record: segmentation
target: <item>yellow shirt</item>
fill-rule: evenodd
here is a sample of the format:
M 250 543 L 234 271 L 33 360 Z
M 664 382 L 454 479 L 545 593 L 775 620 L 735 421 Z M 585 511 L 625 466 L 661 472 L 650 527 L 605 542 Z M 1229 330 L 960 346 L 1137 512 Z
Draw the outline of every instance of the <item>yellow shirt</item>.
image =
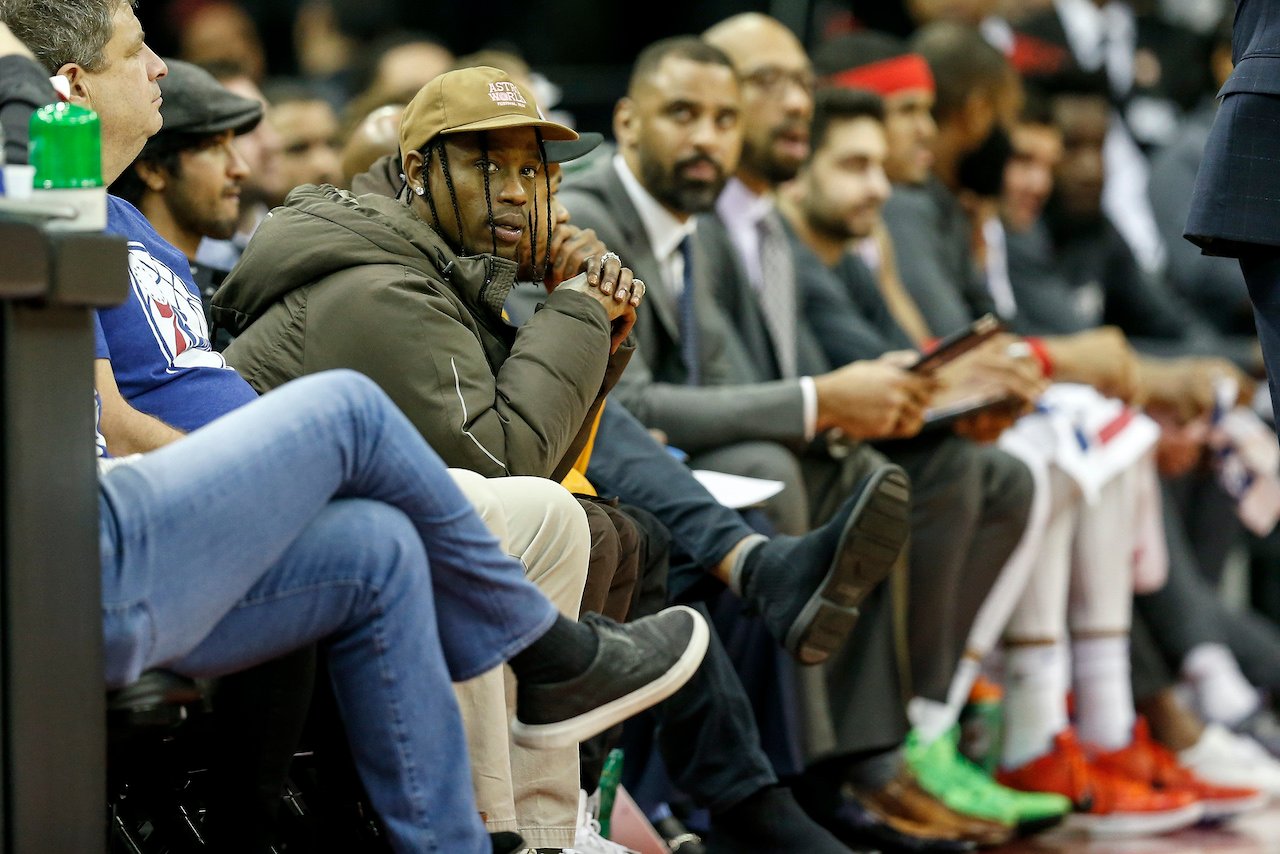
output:
M 592 424 L 588 439 L 580 455 L 574 463 L 571 469 L 562 481 L 562 485 L 572 493 L 593 496 L 598 494 L 592 485 L 587 479 L 585 474 L 589 464 L 600 422 L 607 401 L 603 401 Z

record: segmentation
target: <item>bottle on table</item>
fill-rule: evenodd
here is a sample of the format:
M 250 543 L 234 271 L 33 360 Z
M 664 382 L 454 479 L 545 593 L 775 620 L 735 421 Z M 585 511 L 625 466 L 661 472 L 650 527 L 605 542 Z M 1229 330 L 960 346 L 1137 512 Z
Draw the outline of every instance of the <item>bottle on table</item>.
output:
M 106 191 L 101 169 L 101 134 L 99 118 L 92 110 L 62 101 L 39 108 L 32 116 L 30 123 L 30 161 L 35 170 L 32 200 L 43 206 L 74 209 L 75 217 L 52 219 L 47 227 L 53 229 L 84 231 L 100 231 L 105 228 L 107 216 Z

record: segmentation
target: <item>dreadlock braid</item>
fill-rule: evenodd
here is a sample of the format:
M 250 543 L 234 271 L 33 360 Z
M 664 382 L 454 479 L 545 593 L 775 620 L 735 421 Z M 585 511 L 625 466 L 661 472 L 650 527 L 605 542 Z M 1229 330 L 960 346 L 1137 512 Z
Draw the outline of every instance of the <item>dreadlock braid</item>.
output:
M 530 237 L 530 262 L 533 269 L 533 281 L 538 282 L 545 279 L 545 270 L 540 274 L 536 261 L 538 254 L 538 232 L 536 211 L 537 203 L 536 183 L 534 183 L 532 204 L 529 215 Z
M 488 223 L 491 234 L 492 248 L 492 255 L 497 256 L 498 252 L 496 242 L 496 226 L 494 220 L 490 186 L 488 132 L 481 132 L 480 136 L 481 144 L 481 159 L 484 165 L 482 170 L 484 183 L 485 198 L 487 209 Z
M 459 254 L 464 256 L 470 254 L 466 247 L 460 210 L 455 188 L 452 180 L 446 147 L 443 139 L 438 139 L 436 144 L 446 185 L 450 195 L 458 231 Z
M 430 144 L 421 149 L 423 157 L 423 164 L 420 177 L 425 191 L 425 195 L 433 220 L 433 226 L 437 233 L 442 233 L 437 209 L 428 179 L 428 172 L 433 148 Z
M 540 157 L 541 168 L 544 178 L 547 197 L 546 214 L 546 223 L 547 243 L 545 251 L 542 275 L 544 279 L 550 268 L 551 255 L 552 213 L 552 197 L 549 171 L 544 142 L 540 127 L 535 129 Z M 534 210 L 531 220 L 537 213 L 536 201 L 536 192 L 535 190 Z

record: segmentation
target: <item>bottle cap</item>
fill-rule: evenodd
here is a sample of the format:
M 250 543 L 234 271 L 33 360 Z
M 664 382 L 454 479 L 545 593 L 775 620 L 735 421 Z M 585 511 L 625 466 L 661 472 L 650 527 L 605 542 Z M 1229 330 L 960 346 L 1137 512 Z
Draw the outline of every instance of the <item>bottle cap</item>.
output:
M 77 105 L 63 102 L 42 107 L 33 114 L 30 123 L 30 161 L 37 169 L 34 184 L 36 189 L 69 189 L 96 188 L 102 186 L 100 122 L 97 115 L 93 111 Z

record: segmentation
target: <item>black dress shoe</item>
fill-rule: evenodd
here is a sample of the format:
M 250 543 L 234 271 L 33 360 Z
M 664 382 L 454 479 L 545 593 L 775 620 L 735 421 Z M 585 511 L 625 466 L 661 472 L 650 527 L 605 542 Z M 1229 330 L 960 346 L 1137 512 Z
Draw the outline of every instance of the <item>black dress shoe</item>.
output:
M 916 835 L 894 827 L 890 823 L 875 815 L 852 799 L 843 799 L 832 815 L 822 823 L 842 841 L 851 846 L 878 847 L 893 851 L 926 852 L 933 854 L 960 854 L 976 850 L 976 844 L 965 840 Z
M 525 850 L 523 838 L 518 833 L 510 832 L 499 832 L 490 834 L 493 854 L 515 854 Z
M 707 854 L 828 854 L 850 854 L 849 847 L 815 821 L 799 806 L 790 790 L 780 786 L 767 786 L 726 810 L 712 814 L 706 844 Z
M 653 827 L 666 843 L 667 849 L 675 854 L 707 854 L 707 849 L 700 836 L 692 832 L 677 818 L 672 815 L 654 822 Z
M 886 465 L 864 478 L 857 490 L 828 523 L 804 536 L 778 536 L 749 552 L 744 560 L 741 587 L 747 608 L 759 614 L 772 635 L 803 665 L 819 664 L 841 647 L 855 626 L 861 602 L 892 570 L 909 536 L 910 483 L 907 474 L 897 465 Z

